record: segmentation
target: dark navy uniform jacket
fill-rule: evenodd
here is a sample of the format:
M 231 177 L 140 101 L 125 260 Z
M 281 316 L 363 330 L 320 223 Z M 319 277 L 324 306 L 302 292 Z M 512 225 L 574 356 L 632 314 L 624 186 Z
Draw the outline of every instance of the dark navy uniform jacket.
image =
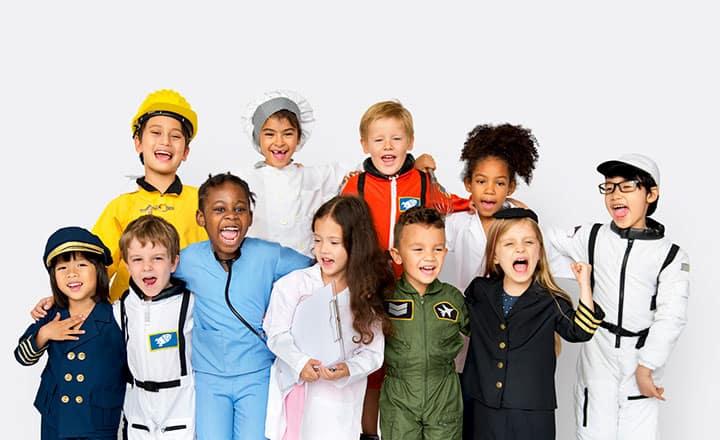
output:
M 94 308 L 82 326 L 85 331 L 76 341 L 49 341 L 45 347 L 38 349 L 35 340 L 38 330 L 54 318 L 58 311 L 63 319 L 69 318 L 69 310 L 52 307 L 46 316 L 30 326 L 21 337 L 15 352 L 16 359 L 23 365 L 33 365 L 48 351 L 48 361 L 42 374 L 40 386 L 34 404 L 41 414 L 44 422 L 54 427 L 60 437 L 93 437 L 117 433 L 126 385 L 126 353 L 122 333 L 113 316 L 111 304 L 100 302 Z

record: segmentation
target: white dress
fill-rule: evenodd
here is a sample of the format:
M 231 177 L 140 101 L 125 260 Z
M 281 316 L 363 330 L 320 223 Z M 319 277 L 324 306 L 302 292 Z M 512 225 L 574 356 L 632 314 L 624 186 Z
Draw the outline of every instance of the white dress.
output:
M 274 241 L 291 248 L 308 256 L 312 256 L 312 218 L 319 207 L 325 202 L 339 193 L 339 188 L 345 175 L 354 168 L 337 163 L 315 166 L 303 166 L 291 164 L 281 169 L 275 168 L 260 162 L 255 166 L 240 173 L 240 177 L 247 181 L 251 191 L 256 194 L 256 203 L 254 210 L 253 223 L 248 232 L 248 236 Z
M 369 345 L 355 343 L 350 336 L 344 337 L 346 357 L 350 376 L 334 381 L 319 380 L 305 385 L 305 399 L 301 430 L 301 439 L 357 439 L 361 432 L 361 419 L 367 376 L 381 367 L 384 353 L 384 336 L 378 325 L 374 330 L 374 339 Z M 298 376 L 310 357 L 297 348 L 290 331 L 295 310 L 299 302 L 323 286 L 320 269 L 317 264 L 311 267 L 290 273 L 275 283 L 263 327 L 268 337 L 268 348 L 278 356 L 271 369 L 265 435 L 270 439 L 281 439 L 285 433 L 286 421 L 284 410 L 284 399 L 293 385 L 303 383 Z M 352 327 L 349 290 L 345 289 L 337 295 L 343 334 L 357 336 Z

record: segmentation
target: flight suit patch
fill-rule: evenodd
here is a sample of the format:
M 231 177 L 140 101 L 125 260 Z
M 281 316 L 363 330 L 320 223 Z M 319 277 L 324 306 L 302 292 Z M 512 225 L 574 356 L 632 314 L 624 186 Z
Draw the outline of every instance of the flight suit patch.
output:
M 391 319 L 406 320 L 412 320 L 414 310 L 413 306 L 414 304 L 412 300 L 385 300 L 385 308 L 386 312 Z
M 450 303 L 446 301 L 442 301 L 434 305 L 433 309 L 437 318 L 441 320 L 446 320 L 452 322 L 457 322 L 458 318 L 458 310 Z
M 399 211 L 402 213 L 414 207 L 420 207 L 420 198 L 414 197 L 400 197 L 398 207 L 399 205 Z
M 148 336 L 150 351 L 153 351 L 170 348 L 178 346 L 178 338 L 177 331 L 169 331 L 167 332 L 156 333 Z

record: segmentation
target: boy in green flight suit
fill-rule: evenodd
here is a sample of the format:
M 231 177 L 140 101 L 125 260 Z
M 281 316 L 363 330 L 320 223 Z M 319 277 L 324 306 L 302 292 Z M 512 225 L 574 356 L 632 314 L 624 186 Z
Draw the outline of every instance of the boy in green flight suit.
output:
M 444 222 L 440 214 L 434 209 L 419 207 L 410 209 L 401 215 L 394 229 L 394 246 L 390 251 L 393 261 L 403 266 L 403 274 L 394 291 L 385 297 L 385 309 L 394 324 L 393 334 L 386 338 L 385 352 L 386 376 L 380 399 L 381 431 L 385 440 L 404 439 L 460 439 L 462 428 L 462 403 L 459 379 L 454 367 L 454 360 L 463 344 L 461 333 L 468 334 L 469 324 L 463 295 L 455 287 L 437 280 L 446 254 Z

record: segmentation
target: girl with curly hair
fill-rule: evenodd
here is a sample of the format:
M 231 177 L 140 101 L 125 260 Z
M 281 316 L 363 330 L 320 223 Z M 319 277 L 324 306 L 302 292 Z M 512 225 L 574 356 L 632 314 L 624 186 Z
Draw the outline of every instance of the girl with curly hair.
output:
M 266 436 L 271 439 L 317 439 L 358 438 L 361 432 L 361 417 L 367 376 L 382 366 L 384 349 L 384 336 L 391 328 L 390 321 L 383 311 L 382 294 L 394 284 L 394 278 L 387 259 L 379 248 L 368 207 L 362 199 L 346 196 L 338 196 L 323 204 L 314 216 L 312 224 L 314 243 L 313 252 L 318 262 L 314 266 L 291 273 L 275 283 L 264 325 L 268 338 L 268 346 L 278 357 L 272 368 L 266 424 Z M 344 341 L 345 360 L 332 365 L 324 365 L 298 348 L 303 345 L 292 333 L 292 325 L 298 305 L 328 284 L 334 284 L 333 290 L 338 306 L 337 312 Z

